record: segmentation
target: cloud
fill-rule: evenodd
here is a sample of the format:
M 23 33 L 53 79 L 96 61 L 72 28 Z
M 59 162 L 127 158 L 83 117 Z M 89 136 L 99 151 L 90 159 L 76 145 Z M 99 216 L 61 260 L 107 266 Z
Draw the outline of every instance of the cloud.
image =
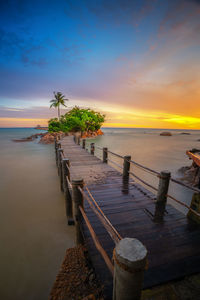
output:
M 57 117 L 57 110 L 55 109 L 50 109 L 50 108 L 45 106 L 41 106 L 37 107 L 38 106 L 33 107 L 20 109 L 13 107 L 14 108 L 4 106 L 0 106 L 0 118 L 13 118 L 24 119 L 22 118 L 29 119 L 48 119 L 53 117 Z M 62 113 L 64 114 L 67 110 L 68 109 L 61 109 Z

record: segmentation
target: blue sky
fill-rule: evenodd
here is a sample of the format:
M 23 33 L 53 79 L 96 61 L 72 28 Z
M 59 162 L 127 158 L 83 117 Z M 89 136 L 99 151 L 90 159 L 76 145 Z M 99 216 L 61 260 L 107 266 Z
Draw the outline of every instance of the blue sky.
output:
M 114 0 L 107 1 L 83 0 L 61 1 L 47 0 L 39 1 L 9 0 L 1 1 L 0 8 L 1 15 L 0 22 L 0 126 L 14 124 L 15 119 L 28 119 L 46 119 L 56 113 L 48 110 L 49 102 L 53 95 L 53 91 L 61 91 L 70 99 L 69 105 L 91 106 L 105 112 L 108 116 L 108 122 L 115 124 L 127 124 L 133 126 L 141 126 L 145 122 L 154 127 L 156 120 L 163 120 L 168 125 L 171 119 L 177 117 L 194 119 L 192 126 L 199 127 L 198 120 L 200 112 L 196 105 L 199 98 L 200 74 L 199 70 L 200 48 L 200 1 L 185 0 L 165 1 L 159 0 L 147 1 Z M 188 108 L 188 103 L 192 99 L 194 103 Z M 138 124 L 138 119 L 144 120 Z M 127 118 L 128 113 L 132 114 Z

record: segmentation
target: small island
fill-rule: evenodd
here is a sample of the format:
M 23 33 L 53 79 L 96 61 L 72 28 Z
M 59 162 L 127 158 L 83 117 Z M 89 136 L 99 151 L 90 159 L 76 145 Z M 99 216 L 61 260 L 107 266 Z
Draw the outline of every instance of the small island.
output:
M 48 121 L 48 132 L 44 134 L 41 138 L 40 142 L 47 144 L 54 142 L 54 137 L 59 134 L 72 135 L 78 135 L 83 138 L 95 137 L 99 135 L 103 135 L 103 133 L 100 129 L 105 119 L 105 115 L 102 114 L 89 108 L 86 109 L 76 106 L 73 108 L 64 115 L 60 116 L 60 118 L 53 118 Z

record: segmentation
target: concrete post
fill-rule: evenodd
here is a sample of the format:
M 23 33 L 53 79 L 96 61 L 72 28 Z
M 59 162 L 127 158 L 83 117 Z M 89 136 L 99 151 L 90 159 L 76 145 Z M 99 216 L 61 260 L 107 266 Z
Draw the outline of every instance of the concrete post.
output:
M 70 181 L 70 176 L 69 165 L 70 167 L 69 159 L 65 158 L 62 161 L 62 168 L 63 182 L 64 194 L 65 198 L 65 202 L 66 214 L 68 222 L 68 225 L 74 225 L 73 215 L 72 210 L 72 200 L 71 195 L 69 189 L 68 182 L 66 178 L 67 176 Z
M 82 148 L 85 149 L 85 145 L 86 141 L 84 138 L 82 141 Z
M 169 185 L 171 174 L 169 171 L 163 171 L 160 173 L 160 177 L 158 189 L 156 203 L 155 209 L 154 220 L 156 222 L 162 222 L 163 220 L 166 204 L 167 200 L 167 196 Z
M 92 155 L 94 155 L 95 147 L 95 143 L 91 143 L 90 146 L 90 150 L 92 151 L 90 151 Z
M 107 163 L 108 151 L 107 153 L 108 149 L 109 148 L 104 147 L 103 150 L 103 163 Z
M 62 157 L 63 149 L 61 148 L 59 149 L 58 150 L 58 173 L 60 177 L 60 185 L 61 191 L 64 191 L 63 185 L 63 181 L 62 168 Z
M 72 182 L 72 192 L 73 210 L 74 218 L 75 222 L 76 236 L 76 243 L 77 245 L 85 243 L 84 242 L 84 241 L 81 229 L 81 220 L 82 216 L 80 210 L 79 211 L 79 206 L 82 206 L 83 208 L 83 197 L 81 193 L 78 188 L 79 187 L 83 188 L 83 183 L 84 185 L 83 179 L 73 179 Z
M 114 250 L 114 256 L 113 254 L 114 262 L 113 296 L 113 300 L 139 300 L 141 296 L 142 287 L 143 283 L 144 272 L 146 265 L 147 250 L 144 246 L 139 240 L 132 238 L 124 238 L 119 242 Z

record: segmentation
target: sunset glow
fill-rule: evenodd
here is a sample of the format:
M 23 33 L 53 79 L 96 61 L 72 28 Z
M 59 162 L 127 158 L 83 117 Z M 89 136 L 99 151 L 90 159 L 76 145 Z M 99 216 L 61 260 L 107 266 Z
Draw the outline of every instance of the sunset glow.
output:
M 105 127 L 140 127 L 200 129 L 200 70 L 199 66 L 200 56 L 200 4 L 198 0 L 152 1 L 108 1 L 78 1 L 59 1 L 59 6 L 56 1 L 35 1 L 33 6 L 32 1 L 8 2 L 1 4 L 0 33 L 1 46 L 0 51 L 0 127 L 12 127 L 46 125 L 49 118 L 56 116 L 56 110 L 49 110 L 49 101 L 53 96 L 53 91 L 61 91 L 70 100 L 67 104 L 71 107 L 75 105 L 82 107 L 91 107 L 106 114 Z

